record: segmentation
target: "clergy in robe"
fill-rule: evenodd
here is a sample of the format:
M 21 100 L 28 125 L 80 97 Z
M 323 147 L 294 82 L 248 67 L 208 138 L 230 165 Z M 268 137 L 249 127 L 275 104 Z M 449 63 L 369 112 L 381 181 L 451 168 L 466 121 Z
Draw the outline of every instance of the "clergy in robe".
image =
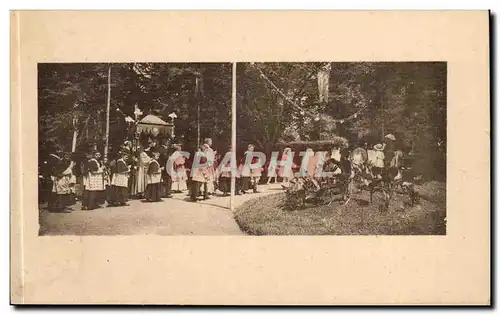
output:
M 244 194 L 249 189 L 253 189 L 253 192 L 258 192 L 257 187 L 261 177 L 263 169 L 263 167 L 257 167 L 251 168 L 250 166 L 259 162 L 259 158 L 253 155 L 254 145 L 250 144 L 247 149 L 240 161 L 240 169 L 242 181 L 241 184 L 241 190 Z M 247 156 L 252 156 L 251 162 L 247 163 Z
M 88 209 L 89 201 L 89 189 L 88 191 L 89 185 L 89 165 L 92 158 L 92 154 L 87 152 L 85 161 L 82 163 L 81 167 L 81 171 L 83 179 L 82 180 L 83 189 L 82 198 L 82 210 L 86 210 Z
M 147 201 L 152 202 L 156 202 L 161 201 L 161 186 L 162 168 L 159 163 L 158 160 L 161 154 L 155 150 L 152 154 L 152 158 L 148 166 L 147 173 L 147 185 L 146 189 L 147 193 Z
M 88 200 L 87 209 L 91 210 L 95 209 L 99 207 L 102 201 L 102 197 L 104 194 L 104 185 L 103 170 L 102 166 L 99 162 L 100 154 L 99 152 L 94 152 L 93 158 L 88 162 L 88 187 L 86 188 L 88 192 Z
M 64 163 L 68 166 L 70 174 L 69 177 L 69 188 L 70 192 L 69 196 L 67 200 L 67 206 L 75 205 L 76 203 L 76 184 L 77 182 L 74 169 L 75 163 L 72 159 L 73 154 L 71 152 L 67 152 L 64 157 Z
M 107 158 L 103 158 L 103 178 L 105 190 L 105 193 L 106 201 L 108 205 L 114 201 L 113 193 L 113 189 L 111 185 L 112 174 L 111 163 Z
M 283 152 L 280 160 L 280 164 L 278 168 L 278 176 L 282 178 L 282 182 L 285 184 L 289 183 L 289 182 L 294 176 L 294 172 L 298 167 L 297 165 L 293 163 L 293 153 L 289 147 L 285 148 Z
M 212 148 L 212 139 L 207 137 L 204 141 L 204 147 L 203 151 L 205 152 L 207 160 L 208 165 L 206 171 L 206 180 L 204 184 L 204 194 L 211 194 L 215 194 L 215 183 L 216 179 L 215 172 L 215 152 Z
M 197 199 L 201 192 L 201 188 L 206 182 L 208 178 L 208 160 L 205 153 L 207 149 L 206 145 L 202 145 L 198 150 L 197 154 L 199 157 L 199 165 L 196 165 L 193 163 L 191 178 L 190 197 L 190 201 L 195 202 L 199 199 Z M 208 195 L 208 191 L 204 188 L 203 195 L 203 199 L 209 199 Z M 195 160 L 198 158 L 195 156 Z
M 70 181 L 73 174 L 72 171 L 73 163 L 72 163 L 66 159 L 61 159 L 54 168 L 52 177 L 53 185 L 53 193 L 55 193 L 55 202 L 53 203 L 51 211 L 60 212 L 65 211 L 71 203 L 71 194 Z
M 231 174 L 232 176 L 231 167 L 231 155 L 232 149 L 230 146 L 229 149 L 225 156 L 222 160 L 223 165 L 220 165 L 219 188 L 223 193 L 224 197 L 230 194 L 231 188 Z
M 124 206 L 129 204 L 126 203 L 128 196 L 128 186 L 130 171 L 130 166 L 127 165 L 127 161 L 129 156 L 127 153 L 122 152 L 121 157 L 116 161 L 116 165 L 114 171 L 112 181 L 113 199 L 113 205 L 120 206 Z
M 172 183 L 171 172 L 168 172 L 167 167 L 167 163 L 172 150 L 165 140 L 164 143 L 158 147 L 158 151 L 160 154 L 159 159 L 156 161 L 159 163 L 162 170 L 161 175 L 161 183 L 160 185 L 161 189 L 161 193 L 160 197 L 168 198 L 172 198 Z

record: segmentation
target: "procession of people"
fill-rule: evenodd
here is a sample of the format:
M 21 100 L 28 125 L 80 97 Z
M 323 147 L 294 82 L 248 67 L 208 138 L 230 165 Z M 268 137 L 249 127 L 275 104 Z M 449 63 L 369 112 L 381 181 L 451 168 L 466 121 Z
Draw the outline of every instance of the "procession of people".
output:
M 60 151 L 51 155 L 50 181 L 52 186 L 48 207 L 53 212 L 66 212 L 71 210 L 71 206 L 76 203 L 77 195 L 77 174 L 81 177 L 79 198 L 82 210 L 92 210 L 103 207 L 117 207 L 128 206 L 129 199 L 141 199 L 146 202 L 159 202 L 166 198 L 172 198 L 174 194 L 187 193 L 189 201 L 197 202 L 200 198 L 207 199 L 216 196 L 217 190 L 221 191 L 222 196 L 228 196 L 230 191 L 230 176 L 225 172 L 217 174 L 216 152 L 212 148 L 212 138 L 206 138 L 198 151 L 203 153 L 196 168 L 192 172 L 188 165 L 189 159 L 182 154 L 182 144 L 158 145 L 157 139 L 151 139 L 146 147 L 139 144 L 134 150 L 130 141 L 125 141 L 113 158 L 104 157 L 99 151 L 95 150 L 85 153 L 85 158 L 77 164 L 73 158 L 74 154 L 70 152 L 64 153 Z M 223 178 L 219 184 L 219 177 Z
M 52 195 L 49 201 L 49 209 L 56 212 L 69 211 L 76 202 L 77 194 L 76 183 L 81 181 L 81 190 L 79 194 L 82 210 L 92 210 L 103 207 L 126 207 L 130 198 L 141 199 L 145 202 L 160 202 L 165 198 L 172 198 L 174 194 L 186 194 L 186 200 L 192 202 L 209 199 L 216 196 L 229 196 L 231 192 L 232 175 L 231 162 L 232 147 L 229 147 L 223 157 L 214 150 L 212 138 L 206 138 L 193 155 L 198 165 L 188 165 L 194 161 L 183 155 L 181 143 L 158 145 L 157 139 L 150 139 L 147 146 L 138 145 L 133 149 L 131 141 L 125 141 L 111 160 L 96 150 L 86 153 L 86 159 L 79 165 L 72 159 L 72 154 L 59 152 L 53 155 L 55 162 L 51 172 Z M 267 164 L 259 163 L 258 154 L 254 154 L 255 146 L 249 143 L 245 152 L 237 161 L 235 176 L 235 195 L 259 192 L 259 185 L 270 184 L 271 180 L 286 186 L 296 175 L 296 171 L 301 170 L 300 176 L 307 177 L 319 190 L 322 165 L 329 159 L 341 161 L 347 153 L 341 152 L 338 146 L 332 147 L 330 151 L 315 152 L 309 147 L 306 152 L 307 163 L 300 166 L 294 160 L 292 149 L 288 146 L 282 151 L 279 159 L 271 159 Z M 395 147 L 395 137 L 390 134 L 385 136 L 383 143 L 377 143 L 373 146 L 363 145 L 367 155 L 366 159 L 371 165 L 374 176 L 381 176 L 401 154 Z M 75 174 L 76 166 L 80 166 L 82 180 L 78 181 Z M 359 158 L 355 154 L 351 159 Z

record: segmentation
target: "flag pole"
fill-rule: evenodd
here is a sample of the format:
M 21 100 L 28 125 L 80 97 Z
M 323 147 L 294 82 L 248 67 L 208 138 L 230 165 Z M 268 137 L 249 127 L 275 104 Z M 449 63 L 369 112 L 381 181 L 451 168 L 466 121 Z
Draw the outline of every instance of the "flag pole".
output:
M 200 83 L 200 78 L 197 74 L 196 79 L 196 86 L 195 91 L 196 91 L 197 111 L 197 147 L 201 146 L 200 145 L 200 110 L 201 92 L 200 87 L 201 81 Z
M 232 169 L 238 167 L 232 163 L 236 164 L 236 105 L 236 69 L 237 63 L 233 61 L 232 68 L 232 105 L 231 103 L 232 109 L 232 120 L 231 149 L 231 161 L 230 165 L 231 169 L 231 188 L 230 209 L 234 212 L 234 208 L 233 199 L 235 195 L 235 186 L 236 180 L 235 173 L 236 169 Z
M 105 143 L 104 154 L 104 158 L 107 158 L 108 152 L 109 138 L 109 134 L 110 114 L 110 104 L 111 84 L 111 65 L 110 63 L 108 70 L 108 87 L 107 100 L 106 121 L 106 128 Z

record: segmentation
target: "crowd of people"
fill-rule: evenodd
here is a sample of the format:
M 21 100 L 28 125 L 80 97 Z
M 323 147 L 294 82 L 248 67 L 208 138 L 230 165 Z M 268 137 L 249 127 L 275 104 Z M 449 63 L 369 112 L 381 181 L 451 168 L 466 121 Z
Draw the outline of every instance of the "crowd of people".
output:
M 172 198 L 174 193 L 187 193 L 187 200 L 192 202 L 217 196 L 229 196 L 231 191 L 232 175 L 230 155 L 233 148 L 228 148 L 223 159 L 213 148 L 211 138 L 206 138 L 196 151 L 203 153 L 196 167 L 191 164 L 192 160 L 183 155 L 181 144 L 159 145 L 156 140 L 150 140 L 147 146 L 133 147 L 131 141 L 125 141 L 112 158 L 103 157 L 99 151 L 89 152 L 80 164 L 73 161 L 71 153 L 52 154 L 57 162 L 52 166 L 50 179 L 52 184 L 51 198 L 49 198 L 49 208 L 53 211 L 69 211 L 71 206 L 75 204 L 77 197 L 81 199 L 82 210 L 92 210 L 103 206 L 112 207 L 127 206 L 130 198 L 140 198 L 147 202 L 158 202 L 165 198 Z M 263 185 L 280 181 L 284 186 L 292 180 L 299 169 L 319 188 L 319 179 L 324 163 L 332 159 L 342 163 L 356 163 L 356 159 L 367 159 L 373 166 L 374 175 L 380 175 L 387 164 L 393 160 L 394 154 L 398 154 L 394 147 L 394 135 L 388 135 L 384 144 L 375 144 L 372 148 L 365 144 L 364 148 L 368 156 L 364 157 L 351 150 L 346 151 L 335 145 L 330 151 L 315 152 L 310 148 L 306 149 L 307 164 L 294 163 L 298 154 L 288 147 L 282 151 L 278 161 L 270 159 L 266 165 L 259 165 L 259 157 L 254 154 L 255 146 L 250 143 L 244 153 L 237 161 L 237 170 L 235 176 L 235 195 L 257 192 L 263 178 Z M 82 187 L 77 191 L 76 186 Z M 341 167 L 335 170 L 340 171 Z
M 51 154 L 53 162 L 50 168 L 50 177 L 51 191 L 48 200 L 50 210 L 56 212 L 66 212 L 71 211 L 71 206 L 75 204 L 77 198 L 81 199 L 82 210 L 93 210 L 104 206 L 109 207 L 116 207 L 127 206 L 129 200 L 133 198 L 142 199 L 146 202 L 158 202 L 165 198 L 172 198 L 175 193 L 187 193 L 188 200 L 194 202 L 220 195 L 229 197 L 231 190 L 231 179 L 230 160 L 226 165 L 229 169 L 218 168 L 221 158 L 212 147 L 212 139 L 207 137 L 197 151 L 203 152 L 197 167 L 190 169 L 192 161 L 182 154 L 182 148 L 181 144 L 165 145 L 159 145 L 156 140 L 150 140 L 147 146 L 138 146 L 134 150 L 131 141 L 125 141 L 113 158 L 104 157 L 99 151 L 95 150 L 87 153 L 84 160 L 79 163 L 74 162 L 71 152 Z M 250 182 L 256 184 L 255 170 L 244 169 L 243 186 L 237 193 L 244 193 L 253 187 Z M 232 151 L 229 147 L 227 155 Z

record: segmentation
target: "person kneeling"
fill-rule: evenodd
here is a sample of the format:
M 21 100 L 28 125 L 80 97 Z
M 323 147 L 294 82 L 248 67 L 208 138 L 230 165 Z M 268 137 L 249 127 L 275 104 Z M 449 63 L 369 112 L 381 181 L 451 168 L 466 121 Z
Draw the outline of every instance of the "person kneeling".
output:
M 146 189 L 147 193 L 147 202 L 158 202 L 162 200 L 160 197 L 161 191 L 161 181 L 162 169 L 158 161 L 160 154 L 159 152 L 153 152 L 153 157 L 149 164 L 147 172 L 147 185 Z
M 130 166 L 127 166 L 126 162 L 129 156 L 125 153 L 122 153 L 121 158 L 117 160 L 116 165 L 116 170 L 113 176 L 112 181 L 112 185 L 114 192 L 113 205 L 124 206 L 129 205 L 126 203 L 127 197 L 128 187 L 128 183 L 130 171 Z

